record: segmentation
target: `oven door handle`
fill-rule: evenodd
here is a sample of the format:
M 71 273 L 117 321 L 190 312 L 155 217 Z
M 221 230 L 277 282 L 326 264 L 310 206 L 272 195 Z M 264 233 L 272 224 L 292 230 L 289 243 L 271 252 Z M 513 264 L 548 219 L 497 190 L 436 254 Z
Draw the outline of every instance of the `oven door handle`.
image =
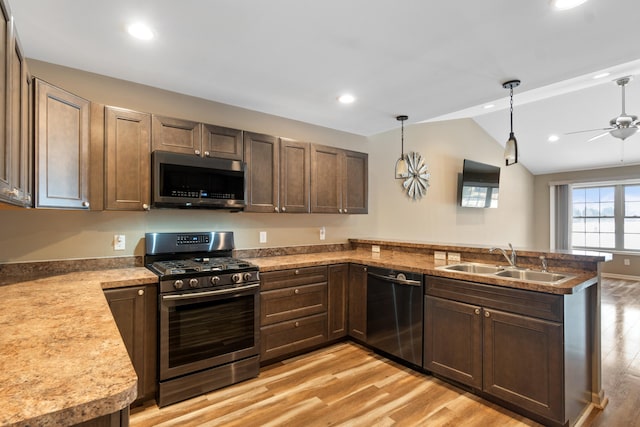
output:
M 210 291 L 191 293 L 181 294 L 163 295 L 162 298 L 164 300 L 174 300 L 191 299 L 210 296 L 217 295 L 235 294 L 241 292 L 259 287 L 259 283 L 249 285 L 238 288 L 227 289 Z

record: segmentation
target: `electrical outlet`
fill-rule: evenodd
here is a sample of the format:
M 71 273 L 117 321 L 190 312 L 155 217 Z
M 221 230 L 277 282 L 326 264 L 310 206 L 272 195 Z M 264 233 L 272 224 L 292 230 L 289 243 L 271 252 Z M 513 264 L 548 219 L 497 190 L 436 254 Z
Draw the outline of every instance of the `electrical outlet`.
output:
M 371 249 L 373 254 L 380 254 L 380 246 L 376 245 L 372 245 Z
M 260 231 L 259 236 L 259 242 L 262 243 L 267 243 L 267 232 L 265 231 Z
M 461 260 L 460 253 L 458 253 L 448 252 L 447 255 L 448 262 L 457 263 L 461 262 Z
M 326 230 L 324 226 L 323 225 L 320 229 L 319 237 L 321 241 L 325 240 L 326 236 Z
M 625 258 L 624 261 L 624 265 L 626 266 L 630 266 L 630 260 L 629 258 Z
M 446 257 L 447 253 L 442 251 L 434 251 L 434 259 L 437 260 L 446 260 Z
M 122 251 L 126 249 L 126 242 L 125 235 L 114 235 L 113 244 L 115 252 L 116 251 Z

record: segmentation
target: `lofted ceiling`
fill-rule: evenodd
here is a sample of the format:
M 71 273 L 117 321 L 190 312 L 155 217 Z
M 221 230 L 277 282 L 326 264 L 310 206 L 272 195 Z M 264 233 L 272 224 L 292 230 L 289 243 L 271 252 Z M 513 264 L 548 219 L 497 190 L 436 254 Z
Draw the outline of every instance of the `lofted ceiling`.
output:
M 640 133 L 623 142 L 610 136 L 587 142 L 596 132 L 564 136 L 566 132 L 607 127 L 610 119 L 621 113 L 620 90 L 612 80 L 623 75 L 638 75 L 627 88 L 627 113 L 640 115 L 640 51 L 638 47 L 640 2 L 636 0 L 592 0 L 571 11 L 555 11 L 546 0 L 437 1 L 415 0 L 335 0 L 313 1 L 289 0 L 82 0 L 8 0 L 26 56 L 32 58 L 366 136 L 399 127 L 395 115 L 408 114 L 408 123 L 471 116 L 502 145 L 509 135 L 508 93 L 500 83 L 517 78 L 523 82 L 514 92 L 514 128 L 519 144 L 520 162 L 535 174 L 640 163 Z M 149 23 L 157 37 L 151 42 L 130 39 L 124 28 L 137 20 Z M 347 91 L 357 96 L 354 104 L 340 105 L 335 98 Z M 611 76 L 593 81 L 593 75 L 607 69 Z M 561 140 L 550 144 L 546 138 L 554 132 Z M 487 102 L 497 105 L 492 110 L 481 109 Z

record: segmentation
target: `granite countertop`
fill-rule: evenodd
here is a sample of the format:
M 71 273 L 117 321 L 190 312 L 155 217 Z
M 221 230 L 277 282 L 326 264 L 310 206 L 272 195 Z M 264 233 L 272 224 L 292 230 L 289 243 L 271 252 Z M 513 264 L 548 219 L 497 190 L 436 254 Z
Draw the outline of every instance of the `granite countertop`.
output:
M 104 295 L 102 288 L 138 285 L 157 282 L 158 278 L 144 267 L 112 270 L 80 272 L 34 280 L 0 287 L 0 367 L 0 425 L 31 426 L 53 426 L 74 424 L 116 412 L 128 406 L 136 397 L 137 377 Z
M 562 295 L 576 293 L 598 282 L 596 273 L 575 271 L 567 272 L 577 277 L 557 285 L 513 280 L 487 275 L 482 276 L 453 271 L 444 271 L 435 268 L 439 266 L 446 265 L 445 261 L 434 261 L 434 256 L 417 253 L 390 251 L 383 251 L 379 254 L 373 254 L 369 251 L 357 250 L 328 252 L 293 255 L 247 258 L 246 260 L 259 266 L 261 272 L 340 263 L 354 263 L 402 270 L 437 276 L 483 283 L 507 287 Z

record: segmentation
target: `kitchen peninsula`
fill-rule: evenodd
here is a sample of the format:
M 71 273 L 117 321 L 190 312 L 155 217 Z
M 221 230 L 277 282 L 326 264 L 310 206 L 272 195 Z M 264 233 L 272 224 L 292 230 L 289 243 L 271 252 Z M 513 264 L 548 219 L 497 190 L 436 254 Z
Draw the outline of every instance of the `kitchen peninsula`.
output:
M 157 282 L 157 277 L 145 269 L 139 267 L 86 273 L 73 273 L 0 287 L 1 315 L 0 320 L 8 334 L 3 334 L 0 358 L 4 367 L 0 393 L 0 403 L 4 409 L 0 424 L 27 425 L 37 423 L 54 425 L 60 420 L 79 422 L 121 412 L 135 399 L 136 377 L 102 292 L 103 288 L 124 287 Z M 349 243 L 329 251 L 314 247 L 250 250 L 237 250 L 235 255 L 256 263 L 264 273 L 286 270 L 342 264 L 396 268 L 425 274 L 427 285 L 431 279 L 450 280 L 452 284 L 499 292 L 505 290 L 525 293 L 517 295 L 546 295 L 563 302 L 576 296 L 584 303 L 588 331 L 593 337 L 584 359 L 593 375 L 585 381 L 592 388 L 576 399 L 572 396 L 565 396 L 560 418 L 572 425 L 591 402 L 597 406 L 604 406 L 604 398 L 600 389 L 600 366 L 597 330 L 599 325 L 598 263 L 606 260 L 606 256 L 588 256 L 563 253 L 544 253 L 551 271 L 570 273 L 575 277 L 559 286 L 494 277 L 473 278 L 465 273 L 438 269 L 447 262 L 434 259 L 434 251 L 459 254 L 462 262 L 478 262 L 505 265 L 501 254 L 489 254 L 488 248 L 403 242 L 374 239 L 352 239 Z M 520 266 L 539 270 L 539 251 L 518 251 Z M 478 393 L 483 397 L 491 397 L 479 388 Z M 577 399 L 584 404 L 577 409 Z M 569 320 L 560 313 L 560 319 Z M 496 312 L 490 307 L 486 312 Z

